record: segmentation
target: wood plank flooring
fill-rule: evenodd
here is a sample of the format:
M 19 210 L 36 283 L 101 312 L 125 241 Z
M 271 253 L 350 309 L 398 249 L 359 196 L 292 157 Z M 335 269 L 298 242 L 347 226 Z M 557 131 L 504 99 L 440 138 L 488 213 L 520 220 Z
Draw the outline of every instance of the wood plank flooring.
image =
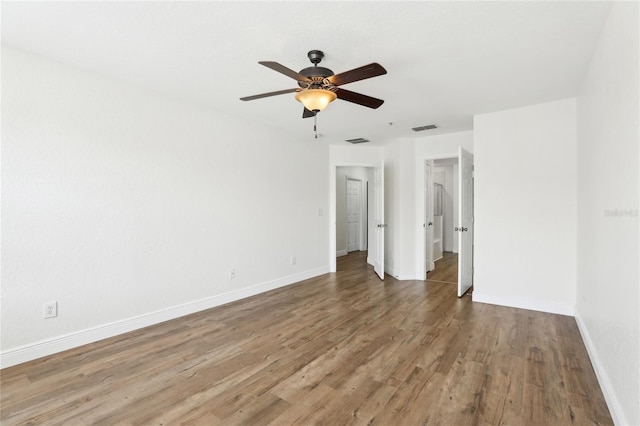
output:
M 329 274 L 216 308 L 0 371 L 2 425 L 33 424 L 62 425 L 220 425 L 350 425 L 560 425 L 613 424 L 573 318 L 476 303 L 468 297 L 457 299 L 455 286 L 435 282 L 379 280 L 365 261 L 365 253 L 353 253 L 339 259 L 337 273 Z
M 435 269 L 427 273 L 427 280 L 433 281 L 453 283 L 457 284 L 458 280 L 458 254 L 451 252 L 443 252 L 443 257 L 435 262 Z

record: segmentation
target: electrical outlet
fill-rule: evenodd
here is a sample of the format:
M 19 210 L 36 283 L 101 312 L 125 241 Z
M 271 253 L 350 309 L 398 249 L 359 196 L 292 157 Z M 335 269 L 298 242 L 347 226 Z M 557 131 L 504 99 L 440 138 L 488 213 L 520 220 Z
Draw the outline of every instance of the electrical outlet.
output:
M 231 268 L 229 271 L 229 277 L 230 279 L 234 279 L 235 277 L 235 268 Z
M 291 265 L 295 265 L 296 263 L 296 256 L 291 256 L 290 261 Z
M 57 317 L 57 302 L 45 302 L 43 306 L 43 315 L 44 319 Z

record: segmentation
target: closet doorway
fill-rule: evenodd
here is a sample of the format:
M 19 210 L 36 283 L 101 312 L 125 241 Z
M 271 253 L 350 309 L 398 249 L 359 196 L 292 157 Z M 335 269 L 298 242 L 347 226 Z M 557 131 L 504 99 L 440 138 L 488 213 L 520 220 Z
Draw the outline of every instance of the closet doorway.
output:
M 336 164 L 330 164 L 330 206 L 329 265 L 329 272 L 337 272 L 337 257 L 344 256 L 352 256 L 371 265 L 374 272 L 383 281 L 385 274 L 385 231 L 387 226 L 385 222 L 384 172 L 385 168 L 384 161 L 378 161 L 371 164 L 340 165 Z M 359 251 L 350 253 L 347 248 L 346 203 L 346 187 L 348 176 L 362 182 L 361 193 L 361 219 L 360 223 L 361 235 Z M 346 265 L 352 262 L 341 262 Z M 317 212 L 321 216 L 321 209 Z
M 346 256 L 355 256 L 372 265 L 376 246 L 375 236 L 374 199 L 373 189 L 374 173 L 374 167 L 346 166 L 336 166 L 335 178 L 336 188 L 336 231 L 335 236 L 337 257 Z

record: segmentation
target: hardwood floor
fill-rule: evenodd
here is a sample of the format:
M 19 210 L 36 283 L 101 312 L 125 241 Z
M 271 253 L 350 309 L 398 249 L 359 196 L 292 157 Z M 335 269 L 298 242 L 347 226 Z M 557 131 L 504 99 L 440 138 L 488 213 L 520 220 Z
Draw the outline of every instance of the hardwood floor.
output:
M 444 282 L 457 284 L 458 280 L 458 254 L 450 252 L 443 252 L 443 257 L 435 262 L 435 269 L 427 273 L 427 280 L 432 281 Z
M 384 425 L 558 425 L 613 424 L 573 318 L 471 302 L 470 297 L 456 298 L 455 286 L 435 282 L 379 280 L 360 252 L 339 258 L 337 273 L 329 274 L 216 308 L 0 371 L 2 425 L 28 424 L 99 425 L 125 424 L 146 425 L 194 424 L 211 425 L 367 424 Z

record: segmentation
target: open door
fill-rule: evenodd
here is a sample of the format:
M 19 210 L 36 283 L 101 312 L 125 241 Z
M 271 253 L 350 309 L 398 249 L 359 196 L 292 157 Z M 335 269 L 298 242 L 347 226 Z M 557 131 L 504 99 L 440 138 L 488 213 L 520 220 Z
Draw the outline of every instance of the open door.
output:
M 374 168 L 374 199 L 375 209 L 374 218 L 376 226 L 375 232 L 376 244 L 376 249 L 374 259 L 374 269 L 381 280 L 384 280 L 384 258 L 385 236 L 385 231 L 386 225 L 384 221 L 384 164 L 382 161 L 380 165 Z
M 433 172 L 434 162 L 431 160 L 427 160 L 425 164 L 425 221 L 424 225 L 425 229 L 425 240 L 426 248 L 425 246 L 426 262 L 426 273 L 435 270 L 433 243 L 433 224 L 434 220 L 433 215 L 434 210 L 433 207 Z
M 361 181 L 347 177 L 346 188 L 346 200 L 347 214 L 346 218 L 347 234 L 347 252 L 349 253 L 361 249 L 361 195 L 360 191 L 361 187 Z
M 459 155 L 459 210 L 458 225 L 455 229 L 458 233 L 459 244 L 458 267 L 458 297 L 462 297 L 467 290 L 472 286 L 473 270 L 473 161 L 473 155 L 468 152 L 459 146 L 458 157 Z

